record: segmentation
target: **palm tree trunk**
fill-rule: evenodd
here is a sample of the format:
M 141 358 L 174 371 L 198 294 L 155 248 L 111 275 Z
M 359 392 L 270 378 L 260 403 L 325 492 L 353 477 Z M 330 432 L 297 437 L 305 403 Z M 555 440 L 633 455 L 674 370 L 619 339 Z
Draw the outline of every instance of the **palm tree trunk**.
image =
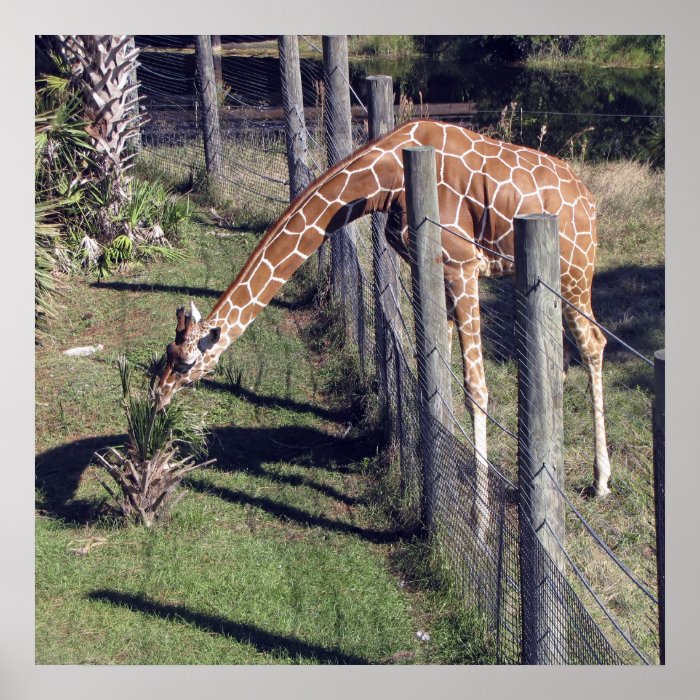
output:
M 138 137 L 143 119 L 138 107 L 138 84 L 133 79 L 140 50 L 134 46 L 133 37 L 128 35 L 60 35 L 58 39 L 62 53 L 80 87 L 85 103 L 85 114 L 89 123 L 86 128 L 95 149 L 96 178 L 104 187 L 103 233 L 114 234 L 112 222 L 127 198 L 128 170 L 135 151 L 128 147 L 130 139 Z

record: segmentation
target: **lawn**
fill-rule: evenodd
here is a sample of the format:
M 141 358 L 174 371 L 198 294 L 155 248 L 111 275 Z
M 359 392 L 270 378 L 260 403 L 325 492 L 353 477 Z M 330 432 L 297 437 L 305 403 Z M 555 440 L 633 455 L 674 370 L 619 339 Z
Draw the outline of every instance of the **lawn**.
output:
M 200 210 L 185 242 L 186 263 L 159 263 L 112 277 L 101 284 L 76 278 L 63 298 L 60 319 L 52 328 L 53 337 L 36 352 L 37 498 L 36 555 L 36 663 L 493 663 L 493 640 L 484 632 L 479 616 L 461 606 L 452 593 L 435 590 L 425 551 L 391 520 L 380 500 L 396 498 L 381 481 L 380 440 L 366 405 L 345 394 L 356 363 L 328 329 L 333 310 L 316 306 L 311 266 L 305 266 L 222 359 L 217 373 L 177 396 L 203 415 L 212 432 L 210 451 L 216 465 L 193 474 L 170 520 L 151 531 L 121 524 L 110 515 L 90 460 L 95 449 L 122 443 L 125 429 L 115 358 L 123 352 L 133 362 L 145 362 L 174 338 L 175 307 L 192 299 L 205 314 L 251 252 L 262 227 L 257 219 L 238 219 L 224 232 Z M 583 491 L 592 479 L 592 426 L 584 371 L 574 363 L 565 387 L 566 494 L 632 573 L 656 590 L 650 423 L 653 372 L 611 340 L 608 344 L 604 374 L 608 436 L 613 472 L 612 495 L 604 502 L 588 499 Z M 593 301 L 597 320 L 649 357 L 664 344 L 664 175 L 634 162 L 577 165 L 598 200 L 600 243 Z M 567 549 L 601 599 L 644 652 L 655 660 L 658 640 L 653 607 L 601 550 L 570 510 L 567 520 Z M 491 413 L 511 430 L 516 430 L 516 379 L 507 281 L 483 284 L 485 351 Z M 515 443 L 490 424 L 489 456 L 500 469 L 516 478 Z M 83 359 L 61 355 L 63 348 L 103 343 L 103 352 Z M 610 627 L 596 602 L 578 584 L 578 589 L 600 625 Z M 470 432 L 459 386 L 454 386 L 454 406 Z M 430 641 L 419 641 L 417 631 L 428 631 Z M 455 347 L 455 373 L 461 372 Z
M 133 363 L 144 362 L 174 337 L 176 307 L 192 298 L 204 313 L 234 276 L 254 246 L 258 235 L 239 230 L 224 236 L 201 212 L 186 238 L 187 262 L 177 264 L 162 262 L 114 276 L 99 284 L 75 278 L 61 300 L 61 316 L 36 354 L 37 517 L 36 522 L 36 662 L 40 664 L 201 664 L 488 663 L 493 657 L 477 616 L 464 611 L 452 596 L 425 584 L 425 571 L 405 567 L 414 546 L 374 505 L 374 466 L 380 441 L 369 420 L 348 400 L 329 391 L 347 363 L 341 347 L 314 339 L 312 330 L 321 312 L 312 301 L 313 280 L 300 272 L 222 359 L 219 372 L 176 397 L 202 414 L 211 430 L 210 453 L 217 463 L 189 476 L 186 495 L 167 520 L 151 530 L 122 523 L 110 512 L 91 459 L 95 449 L 123 443 L 125 429 L 116 359 L 123 352 Z M 88 357 L 66 357 L 62 349 L 101 343 L 104 351 Z M 417 639 L 418 630 L 428 631 L 430 641 Z

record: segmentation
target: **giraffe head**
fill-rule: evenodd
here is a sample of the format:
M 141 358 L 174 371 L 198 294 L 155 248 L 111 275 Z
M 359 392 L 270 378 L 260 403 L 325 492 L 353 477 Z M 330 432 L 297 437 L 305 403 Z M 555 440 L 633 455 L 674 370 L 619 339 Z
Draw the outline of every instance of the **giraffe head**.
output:
M 164 408 L 171 400 L 176 391 L 198 379 L 209 370 L 216 360 L 210 351 L 220 339 L 221 329 L 203 320 L 195 305 L 191 302 L 191 313 L 186 313 L 184 307 L 179 307 L 176 312 L 177 322 L 175 340 L 167 346 L 164 365 L 159 375 L 156 393 L 159 409 Z

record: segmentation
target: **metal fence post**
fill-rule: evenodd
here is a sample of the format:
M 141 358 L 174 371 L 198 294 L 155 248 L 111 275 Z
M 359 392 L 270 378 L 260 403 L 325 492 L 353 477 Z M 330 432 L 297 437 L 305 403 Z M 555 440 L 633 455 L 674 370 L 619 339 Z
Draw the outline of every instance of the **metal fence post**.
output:
M 196 35 L 196 52 L 199 87 L 203 116 L 202 124 L 206 167 L 209 184 L 214 199 L 218 199 L 222 195 L 223 175 L 223 154 L 217 98 L 217 89 L 214 71 L 211 41 L 209 35 Z
M 353 150 L 351 115 L 347 37 L 344 35 L 322 36 L 325 95 L 324 127 L 329 167 L 351 154 Z M 347 329 L 353 341 L 357 336 L 357 320 L 352 312 L 359 309 L 359 303 L 356 284 L 352 284 L 359 267 L 355 242 L 355 233 L 354 226 L 348 225 L 335 232 L 331 237 L 331 281 L 334 292 L 340 296 L 343 302 Z
M 437 474 L 436 453 L 437 437 L 435 421 L 451 428 L 451 390 L 449 370 L 444 360 L 449 354 L 441 230 L 433 221 L 439 222 L 435 153 L 432 147 L 403 148 L 403 154 L 412 278 L 412 291 L 415 321 L 418 378 L 420 395 L 420 418 L 423 460 L 423 492 L 422 513 L 424 524 L 433 529 L 435 497 L 433 487 Z
M 282 97 L 285 125 L 286 146 L 291 200 L 297 197 L 309 183 L 311 179 L 307 163 L 308 155 L 307 134 L 305 121 L 298 41 L 297 35 L 283 35 L 278 37 L 278 43 L 281 79 Z
M 548 214 L 518 217 L 514 219 L 516 286 L 516 351 L 518 359 L 518 456 L 520 499 L 520 547 L 523 630 L 522 650 L 524 664 L 566 663 L 566 640 L 563 615 L 558 615 L 558 572 L 564 569 L 564 556 L 556 540 L 564 543 L 564 504 L 553 480 L 563 489 L 563 382 L 561 337 L 562 321 L 561 301 L 538 282 L 543 281 L 554 289 L 560 289 L 558 217 Z
M 388 214 L 377 212 L 371 214 L 375 313 L 375 343 L 382 405 L 386 407 L 388 403 L 388 350 L 387 325 L 391 326 L 398 332 L 396 301 L 400 298 L 398 276 L 399 263 L 398 254 L 388 245 L 385 233 Z M 370 76 L 366 78 L 368 86 L 368 123 L 369 139 L 373 140 L 390 132 L 394 128 L 393 83 L 391 76 Z
M 654 355 L 654 370 L 655 392 L 653 408 L 653 446 L 654 480 L 656 539 L 657 563 L 658 605 L 660 663 L 665 665 L 665 350 L 659 350 Z

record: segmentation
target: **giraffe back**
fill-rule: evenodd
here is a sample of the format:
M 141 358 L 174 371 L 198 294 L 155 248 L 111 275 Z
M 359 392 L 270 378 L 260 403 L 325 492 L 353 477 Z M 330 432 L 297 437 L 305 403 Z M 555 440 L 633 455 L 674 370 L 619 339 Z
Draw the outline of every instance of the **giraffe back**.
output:
M 419 145 L 435 147 L 441 224 L 468 238 L 473 238 L 502 255 L 513 256 L 513 218 L 518 215 L 549 213 L 558 215 L 563 281 L 566 285 L 582 278 L 591 279 L 596 245 L 596 214 L 593 196 L 567 163 L 537 150 L 496 140 L 455 125 L 431 121 L 414 121 L 401 126 L 377 144 L 395 163 L 400 164 L 400 149 Z M 512 264 L 475 246 L 465 245 L 464 240 L 445 232 L 442 237 L 446 264 L 478 264 L 482 275 L 512 273 Z M 405 201 L 401 195 L 401 208 L 405 209 Z

